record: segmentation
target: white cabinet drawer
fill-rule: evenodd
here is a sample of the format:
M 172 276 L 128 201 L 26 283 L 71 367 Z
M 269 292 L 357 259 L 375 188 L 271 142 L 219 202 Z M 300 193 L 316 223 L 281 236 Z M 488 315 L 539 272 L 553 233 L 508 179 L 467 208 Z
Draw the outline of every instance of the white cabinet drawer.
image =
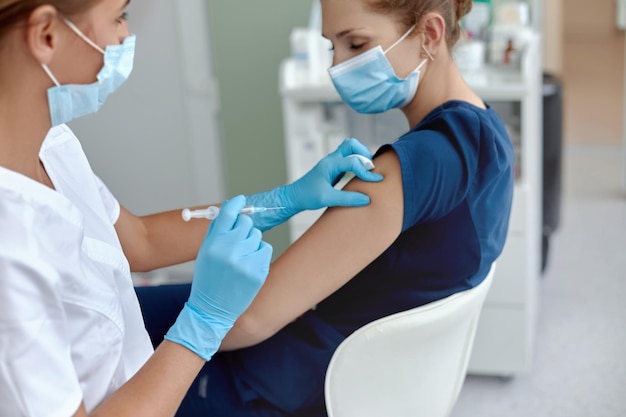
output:
M 505 246 L 501 255 L 496 262 L 496 270 L 493 283 L 487 296 L 485 304 L 522 304 L 526 302 L 528 295 L 528 289 L 527 240 L 524 236 L 517 233 L 509 233 Z
M 491 308 L 485 305 L 482 310 L 469 364 L 468 373 L 489 375 L 510 376 L 528 372 L 531 364 L 532 338 L 532 324 L 530 320 L 531 315 L 523 308 L 514 309 L 498 308 Z
M 289 225 L 289 229 L 290 233 L 289 232 L 290 239 L 292 243 L 296 241 L 297 239 L 303 235 L 310 226 L 309 224 L 300 223 L 292 222 L 290 221 Z
M 525 230 L 527 223 L 526 217 L 528 213 L 529 197 L 529 187 L 524 184 L 516 184 L 514 187 L 514 191 L 510 218 L 509 223 L 509 233 L 514 232 L 522 232 Z
M 292 243 L 300 237 L 309 227 L 315 223 L 320 216 L 324 213 L 325 209 L 318 209 L 320 210 L 308 211 L 304 211 L 296 215 L 289 220 L 290 236 L 290 240 Z

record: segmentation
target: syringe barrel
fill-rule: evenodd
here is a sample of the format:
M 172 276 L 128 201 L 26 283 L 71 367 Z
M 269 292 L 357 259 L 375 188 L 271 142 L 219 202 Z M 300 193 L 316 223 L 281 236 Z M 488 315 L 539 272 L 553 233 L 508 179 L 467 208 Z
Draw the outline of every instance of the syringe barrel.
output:
M 204 217 L 211 220 L 216 218 L 219 214 L 220 210 L 219 207 L 215 206 L 210 206 L 205 210 L 205 214 Z
M 195 210 L 183 209 L 182 214 L 183 220 L 188 221 L 192 218 L 205 218 L 211 220 L 215 219 L 219 214 L 220 208 L 216 206 L 210 206 L 205 209 Z M 282 209 L 283 207 L 270 208 L 249 206 L 244 206 L 239 213 L 243 215 L 251 215 L 257 212 L 260 212 L 272 209 Z

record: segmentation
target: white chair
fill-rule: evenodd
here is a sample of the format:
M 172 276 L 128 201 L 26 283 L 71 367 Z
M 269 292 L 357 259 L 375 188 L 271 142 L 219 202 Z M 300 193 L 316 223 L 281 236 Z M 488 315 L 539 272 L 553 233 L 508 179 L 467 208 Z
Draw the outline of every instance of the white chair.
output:
M 325 397 L 328 417 L 445 417 L 449 416 L 457 400 L 466 375 L 470 355 L 482 306 L 493 279 L 495 264 L 491 268 L 487 277 L 476 287 L 410 310 L 379 319 L 357 330 L 341 343 L 330 361 L 325 380 Z

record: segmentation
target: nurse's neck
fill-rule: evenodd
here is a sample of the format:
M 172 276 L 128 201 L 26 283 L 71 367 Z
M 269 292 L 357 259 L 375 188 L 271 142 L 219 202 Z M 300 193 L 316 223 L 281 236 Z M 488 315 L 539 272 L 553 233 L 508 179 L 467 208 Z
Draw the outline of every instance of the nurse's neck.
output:
M 51 186 L 50 180 L 39 158 L 39 153 L 42 144 L 50 128 L 49 117 L 47 113 L 47 102 L 44 110 L 36 108 L 42 106 L 29 106 L 27 100 L 22 101 L 18 100 L 11 105 L 6 98 L 5 91 L 3 91 L 0 98 L 0 166 L 28 177 L 49 187 Z
M 50 119 L 47 101 L 45 78 L 46 76 L 40 68 L 41 74 L 36 74 L 36 66 L 20 67 L 11 67 L 2 63 L 0 67 L 0 166 L 26 176 L 45 185 L 50 186 L 49 179 L 39 159 L 39 153 L 43 142 L 50 128 Z M 0 55 L 0 60 L 4 61 L 4 57 Z

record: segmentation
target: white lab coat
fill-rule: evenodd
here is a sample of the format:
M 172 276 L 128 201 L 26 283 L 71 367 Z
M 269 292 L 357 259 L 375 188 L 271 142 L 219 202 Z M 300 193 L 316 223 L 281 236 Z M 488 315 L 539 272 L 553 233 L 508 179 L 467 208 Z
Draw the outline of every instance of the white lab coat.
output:
M 92 171 L 77 139 L 66 125 L 52 129 L 43 143 L 40 155 L 57 192 L 15 172 L 0 167 L 0 416 L 71 416 L 83 399 L 89 412 L 134 374 L 152 354 L 152 347 L 146 331 L 132 283 L 128 264 L 113 226 L 119 215 L 119 204 Z

